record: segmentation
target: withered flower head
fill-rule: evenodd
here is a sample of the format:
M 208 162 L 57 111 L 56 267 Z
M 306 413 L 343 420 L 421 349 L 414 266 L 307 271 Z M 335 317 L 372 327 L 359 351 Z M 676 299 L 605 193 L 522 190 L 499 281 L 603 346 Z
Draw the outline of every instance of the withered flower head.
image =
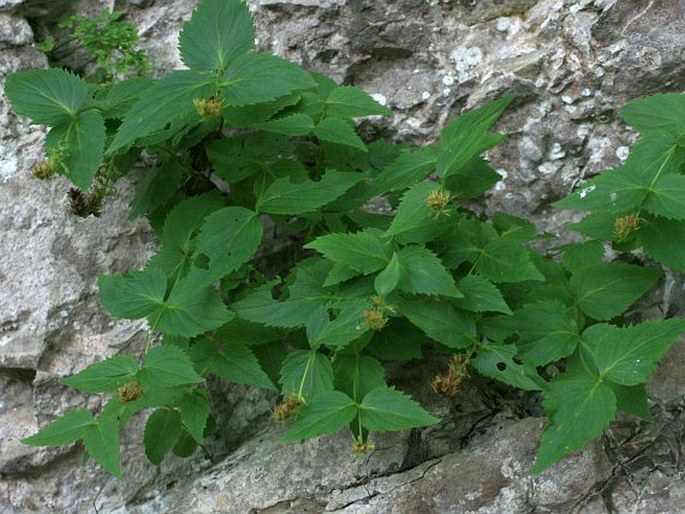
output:
M 639 227 L 640 221 L 639 215 L 635 213 L 631 213 L 622 217 L 616 218 L 614 228 L 615 234 L 621 239 L 625 239 L 633 231 Z
M 439 212 L 444 212 L 444 211 L 451 201 L 452 198 L 450 192 L 442 189 L 436 189 L 429 194 L 426 201 L 427 205 L 433 210 Z
M 117 392 L 120 403 L 124 404 L 135 400 L 141 396 L 142 392 L 142 386 L 137 382 L 135 383 L 128 383 L 123 385 L 118 388 Z
M 460 354 L 452 357 L 447 371 L 443 374 L 436 375 L 431 383 L 431 389 L 436 393 L 448 397 L 453 397 L 456 393 L 460 384 L 464 378 L 468 376 L 467 363 L 465 356 Z
M 381 330 L 386 326 L 388 322 L 388 318 L 384 316 L 383 312 L 379 310 L 373 309 L 375 310 L 367 310 L 362 313 L 366 327 L 372 330 Z
M 284 421 L 297 416 L 299 407 L 304 403 L 297 393 L 293 392 L 290 392 L 286 400 L 274 407 L 273 412 L 274 417 L 280 421 Z

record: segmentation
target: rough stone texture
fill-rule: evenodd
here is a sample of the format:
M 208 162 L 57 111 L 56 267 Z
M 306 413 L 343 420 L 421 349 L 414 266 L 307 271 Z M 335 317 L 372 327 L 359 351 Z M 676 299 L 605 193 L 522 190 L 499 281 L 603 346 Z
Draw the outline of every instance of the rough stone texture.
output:
M 98 407 L 97 399 L 86 399 L 61 385 L 59 379 L 128 345 L 140 345 L 144 325 L 111 322 L 98 305 L 95 281 L 98 274 L 140 268 L 153 244 L 145 224 L 126 221 L 130 184 L 121 183 L 122 195 L 106 205 L 102 218 L 77 219 L 65 212 L 66 181 L 41 182 L 31 178 L 28 170 L 42 158 L 40 147 L 44 131 L 13 115 L 0 95 L 0 224 L 4 243 L 0 269 L 0 507 L 1 512 L 221 512 L 531 512 L 648 513 L 685 511 L 684 457 L 685 341 L 675 345 L 649 384 L 654 421 L 651 425 L 621 417 L 601 440 L 535 478 L 527 476 L 543 424 L 535 397 L 509 391 L 495 384 L 470 382 L 452 403 L 436 398 L 426 387 L 437 364 L 411 365 L 389 370 L 396 382 L 444 420 L 438 427 L 378 438 L 376 454 L 354 461 L 345 435 L 286 446 L 277 442 L 277 428 L 268 417 L 274 397 L 242 387 L 216 388 L 213 400 L 224 424 L 219 437 L 210 444 L 211 462 L 199 452 L 189 460 L 167 459 L 159 469 L 145 463 L 141 443 L 143 419 L 137 417 L 122 438 L 122 452 L 126 481 L 118 482 L 91 464 L 80 468 L 80 448 L 42 449 L 23 446 L 18 441 L 72 406 Z M 258 27 L 258 45 L 346 83 L 363 87 L 393 109 L 394 116 L 361 124 L 363 134 L 419 143 L 433 141 L 446 121 L 461 111 L 513 90 L 519 97 L 498 126 L 511 138 L 488 155 L 505 179 L 490 193 L 485 208 L 533 217 L 541 230 L 558 231 L 570 215 L 549 210 L 548 203 L 567 194 L 579 181 L 623 161 L 636 135 L 621 123 L 617 110 L 629 100 L 650 93 L 685 90 L 685 3 L 677 0 L 249 0 Z M 0 0 L 0 87 L 6 73 L 46 65 L 45 56 L 31 48 L 32 27 L 49 25 L 72 4 L 93 15 L 103 6 L 128 9 L 129 18 L 136 22 L 158 73 L 182 67 L 176 48 L 177 32 L 190 15 L 197 0 Z M 684 304 L 681 278 L 670 280 L 656 310 L 673 314 Z

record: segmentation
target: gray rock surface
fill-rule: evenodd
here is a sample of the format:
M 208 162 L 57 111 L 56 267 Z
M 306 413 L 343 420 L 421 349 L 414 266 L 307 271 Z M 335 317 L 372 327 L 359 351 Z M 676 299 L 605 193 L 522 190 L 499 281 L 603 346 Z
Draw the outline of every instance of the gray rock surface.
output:
M 444 420 L 438 427 L 379 438 L 375 454 L 354 460 L 345 435 L 285 446 L 277 441 L 278 429 L 268 416 L 274 397 L 238 386 L 217 387 L 214 399 L 226 425 L 209 448 L 213 461 L 198 453 L 186 461 L 167 459 L 159 469 L 148 464 L 141 452 L 142 419 L 136 419 L 122 438 L 122 455 L 126 479 L 119 483 L 91 464 L 80 467 L 80 448 L 49 450 L 24 446 L 17 442 L 71 406 L 98 407 L 96 400 L 81 397 L 59 383 L 59 379 L 118 351 L 121 346 L 142 344 L 143 324 L 113 323 L 98 305 L 96 275 L 141 267 L 154 244 L 146 224 L 126 220 L 130 185 L 122 182 L 120 195 L 106 204 L 102 218 L 76 218 L 65 212 L 67 182 L 34 180 L 28 172 L 41 158 L 43 130 L 14 115 L 0 95 L 0 222 L 4 251 L 0 265 L 0 512 L 237 512 L 482 512 L 656 513 L 685 511 L 684 455 L 685 341 L 675 345 L 649 385 L 655 421 L 649 425 L 627 418 L 618 420 L 601 440 L 535 478 L 527 475 L 543 425 L 535 398 L 472 383 L 451 403 L 434 397 L 427 388 L 434 366 L 395 369 L 396 382 Z M 462 110 L 514 90 L 519 98 L 498 126 L 511 137 L 488 156 L 505 178 L 489 196 L 486 208 L 533 217 L 541 230 L 557 231 L 570 217 L 547 207 L 585 178 L 623 161 L 636 135 L 621 123 L 617 110 L 629 100 L 650 93 L 685 90 L 685 4 L 680 0 L 252 0 L 260 47 L 367 90 L 395 111 L 392 117 L 362 124 L 363 133 L 419 143 L 433 141 L 446 121 Z M 93 13 L 101 6 L 127 8 L 159 73 L 182 66 L 176 48 L 177 30 L 189 17 L 197 0 L 80 0 L 78 8 Z M 34 35 L 28 22 L 51 22 L 75 1 L 0 0 L 0 90 L 6 73 L 46 65 L 46 58 L 30 46 Z M 681 307 L 682 287 L 678 278 L 671 310 Z

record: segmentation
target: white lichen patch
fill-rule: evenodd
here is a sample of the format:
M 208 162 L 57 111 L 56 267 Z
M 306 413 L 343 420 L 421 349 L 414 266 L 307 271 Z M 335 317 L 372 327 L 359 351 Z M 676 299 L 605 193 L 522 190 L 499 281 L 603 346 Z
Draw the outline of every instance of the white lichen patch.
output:
M 452 50 L 450 54 L 450 59 L 454 64 L 457 75 L 458 82 L 463 82 L 470 79 L 474 74 L 474 68 L 478 67 L 483 61 L 484 56 L 481 48 L 477 46 L 467 47 L 469 46 L 460 45 Z
M 507 32 L 511 24 L 511 23 L 510 19 L 506 17 L 501 17 L 503 18 L 498 18 L 495 25 L 496 30 L 500 32 Z
M 553 161 L 563 159 L 566 155 L 565 151 L 560 143 L 556 142 L 551 148 L 548 153 L 548 158 Z
M 383 94 L 377 93 L 375 93 L 370 95 L 374 100 L 383 106 L 387 106 L 387 99 Z
M 544 175 L 550 175 L 554 174 L 559 170 L 558 165 L 555 164 L 551 162 L 545 162 L 537 167 L 538 172 Z
M 578 196 L 582 199 L 586 197 L 589 194 L 593 192 L 596 188 L 597 187 L 593 184 L 582 189 L 578 192 Z
M 628 158 L 629 152 L 629 147 L 625 146 L 621 146 L 617 148 L 615 153 L 617 158 L 623 162 L 624 161 Z

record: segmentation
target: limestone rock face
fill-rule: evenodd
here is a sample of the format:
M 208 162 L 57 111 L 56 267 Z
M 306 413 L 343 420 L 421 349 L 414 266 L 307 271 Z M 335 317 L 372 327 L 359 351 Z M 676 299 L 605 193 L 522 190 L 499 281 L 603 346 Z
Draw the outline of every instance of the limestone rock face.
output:
M 502 512 L 677 512 L 685 510 L 682 445 L 685 398 L 682 341 L 663 362 L 650 385 L 655 421 L 651 426 L 620 418 L 604 438 L 537 477 L 527 476 L 543 426 L 536 400 L 503 391 L 499 395 L 470 383 L 451 403 L 433 397 L 426 389 L 434 369 L 429 364 L 395 370 L 396 382 L 444 420 L 434 428 L 378 438 L 376 452 L 355 461 L 344 435 L 291 445 L 281 445 L 269 411 L 275 399 L 268 394 L 229 385 L 213 398 L 226 423 L 221 437 L 210 444 L 211 461 L 198 452 L 189 460 L 167 459 L 159 469 L 146 462 L 141 444 L 143 419 L 134 420 L 121 441 L 125 481 L 117 482 L 92 464 L 80 467 L 80 448 L 44 449 L 24 446 L 18 442 L 72 406 L 99 407 L 96 399 L 82 397 L 61 384 L 60 379 L 127 346 L 142 345 L 145 325 L 112 321 L 98 304 L 96 276 L 141 268 L 155 244 L 147 224 L 127 220 L 131 183 L 122 181 L 120 194 L 105 205 L 102 217 L 76 218 L 66 210 L 66 180 L 38 181 L 29 170 L 43 159 L 41 145 L 46 131 L 13 114 L 1 93 L 4 76 L 14 71 L 47 66 L 46 57 L 32 47 L 36 23 L 50 25 L 71 7 L 94 13 L 102 7 L 125 9 L 140 31 L 158 74 L 182 67 L 176 46 L 178 32 L 197 0 L 0 0 L 0 227 L 3 238 L 0 279 L 0 512 L 9 512 L 161 512 L 431 512 L 497 513 Z M 540 229 L 558 232 L 570 215 L 551 211 L 549 203 L 567 194 L 579 181 L 622 162 L 637 135 L 622 123 L 617 112 L 627 101 L 649 93 L 685 91 L 685 4 L 680 0 L 248 0 L 257 22 L 258 46 L 364 89 L 394 110 L 391 117 L 361 124 L 363 134 L 416 143 L 433 142 L 446 122 L 466 109 L 512 91 L 518 96 L 497 127 L 510 138 L 488 156 L 503 177 L 482 207 L 533 218 Z M 681 283 L 675 279 L 675 299 L 682 298 Z

